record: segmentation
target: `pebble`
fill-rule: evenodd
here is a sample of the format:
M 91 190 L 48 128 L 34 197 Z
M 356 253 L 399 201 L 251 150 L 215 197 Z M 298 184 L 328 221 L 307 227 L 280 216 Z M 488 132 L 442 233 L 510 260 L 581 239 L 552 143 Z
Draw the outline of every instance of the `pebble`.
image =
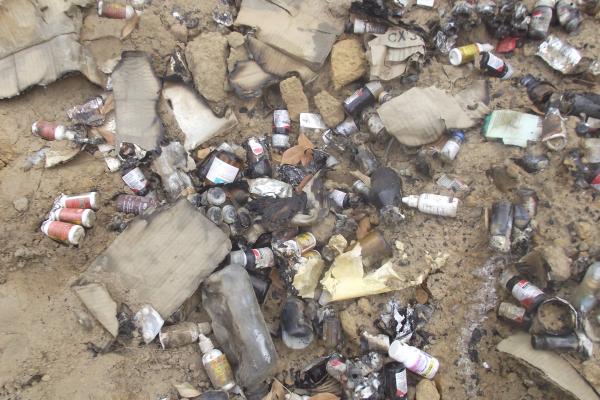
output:
M 344 110 L 340 101 L 334 97 L 329 93 L 327 91 L 323 90 L 314 97 L 314 102 L 320 113 L 324 121 L 328 127 L 334 127 L 344 120 L 345 116 Z
M 309 105 L 308 100 L 303 90 L 303 86 L 301 80 L 296 77 L 291 77 L 280 82 L 280 89 L 282 97 L 287 106 L 291 120 L 298 121 L 300 113 L 309 111 Z
M 439 400 L 440 396 L 435 385 L 432 381 L 427 379 L 423 379 L 417 384 L 416 389 L 416 400 Z
M 29 205 L 29 201 L 26 197 L 23 197 L 16 199 L 13 201 L 13 205 L 16 210 L 20 212 L 24 212 L 28 210 Z

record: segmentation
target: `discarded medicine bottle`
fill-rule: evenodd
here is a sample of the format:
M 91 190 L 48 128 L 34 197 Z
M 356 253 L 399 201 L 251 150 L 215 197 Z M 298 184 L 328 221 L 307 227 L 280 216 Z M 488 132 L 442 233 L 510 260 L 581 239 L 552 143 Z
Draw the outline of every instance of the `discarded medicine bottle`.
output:
M 100 205 L 100 201 L 99 196 L 97 192 L 89 192 L 84 194 L 74 195 L 61 195 L 56 201 L 56 205 L 60 207 L 67 208 L 80 208 L 98 210 Z
M 122 175 L 122 179 L 126 184 L 136 195 L 140 196 L 144 196 L 148 193 L 150 188 L 149 183 L 141 169 L 136 166 L 124 170 Z
M 531 75 L 527 74 L 521 78 L 520 83 L 522 86 L 526 87 L 528 95 L 530 99 L 539 110 L 545 111 L 547 107 L 547 103 L 552 95 L 556 90 L 554 86 L 548 82 L 537 79 Z
M 80 225 L 86 228 L 90 228 L 94 225 L 96 217 L 95 212 L 90 209 L 60 208 L 59 208 L 50 212 L 48 219 L 52 221 L 60 221 L 78 225 Z
M 571 304 L 579 311 L 584 314 L 585 314 L 592 310 L 597 304 L 600 298 L 600 262 L 596 262 L 589 266 L 582 281 L 577 287 L 571 298 Z
M 497 315 L 503 319 L 508 321 L 514 325 L 528 330 L 532 323 L 532 317 L 528 314 L 526 309 L 507 302 L 502 302 L 499 306 L 497 311 Z
M 125 5 L 114 2 L 99 0 L 98 3 L 98 15 L 102 17 L 114 19 L 131 19 L 136 13 L 134 9 L 131 5 Z
M 149 197 L 143 197 L 128 195 L 119 195 L 116 200 L 116 207 L 117 211 L 125 213 L 138 215 L 143 213 L 149 208 L 158 206 L 158 202 L 154 199 Z
M 513 207 L 511 202 L 504 200 L 502 200 L 494 203 L 493 202 L 489 226 L 490 232 L 489 246 L 492 250 L 504 253 L 508 253 L 510 251 L 512 227 L 513 223 Z
M 290 147 L 289 139 L 289 135 L 291 127 L 291 122 L 288 110 L 286 109 L 276 109 L 273 113 L 272 145 L 273 149 L 280 152 Z
M 372 81 L 356 91 L 342 103 L 346 112 L 350 115 L 356 115 L 365 108 L 376 103 L 379 96 L 384 90 L 382 84 L 378 81 Z
M 482 52 L 480 62 L 480 69 L 490 76 L 499 78 L 503 80 L 511 78 L 513 75 L 513 68 L 507 63 L 503 60 L 496 56 L 490 52 Z
M 212 341 L 204 335 L 200 334 L 199 346 L 202 353 L 203 353 L 202 362 L 208 376 L 214 388 L 227 391 L 235 387 L 235 383 L 230 365 L 225 355 L 219 350 L 214 348 Z
M 206 335 L 210 334 L 212 330 L 209 323 L 182 322 L 178 324 L 169 326 L 161 330 L 159 334 L 159 341 L 163 349 L 168 349 L 188 345 L 197 342 L 201 334 Z
M 534 349 L 539 350 L 553 350 L 559 352 L 578 352 L 582 350 L 582 346 L 580 338 L 575 334 L 571 334 L 566 336 L 537 335 L 531 335 L 531 344 Z
M 362 34 L 365 33 L 378 34 L 382 34 L 386 32 L 388 28 L 382 24 L 372 22 L 358 18 L 355 18 L 354 21 L 350 21 L 346 24 L 345 31 L 348 33 Z
M 68 130 L 65 126 L 54 122 L 42 121 L 35 121 L 32 126 L 32 134 L 42 138 L 49 141 L 74 140 L 77 136 L 76 132 Z
M 451 217 L 456 217 L 459 202 L 459 198 L 452 198 L 447 196 L 425 193 L 418 196 L 413 195 L 402 198 L 402 202 L 410 207 L 416 208 L 420 211 L 428 214 Z
M 326 309 L 325 314 L 323 318 L 322 325 L 322 331 L 321 338 L 323 342 L 325 347 L 331 349 L 335 348 L 342 342 L 343 338 L 343 333 L 340 320 L 335 310 L 331 309 Z
M 215 150 L 208 155 L 206 159 L 202 162 L 198 168 L 198 176 L 204 180 L 205 184 L 210 185 L 227 184 L 235 181 L 242 166 L 242 162 L 234 154 L 224 150 Z
M 263 141 L 258 139 L 255 137 L 250 137 L 246 143 L 247 171 L 247 176 L 251 178 L 268 177 L 272 176 L 272 169 L 267 148 Z
M 573 32 L 578 29 L 582 21 L 582 17 L 581 12 L 573 3 L 567 0 L 559 0 L 556 5 L 556 11 L 557 15 L 560 25 L 564 27 L 567 32 Z
M 516 193 L 519 199 L 519 203 L 527 212 L 530 218 L 534 218 L 537 212 L 537 207 L 538 201 L 536 192 L 532 189 L 528 188 L 519 188 Z
M 553 10 L 555 6 L 555 0 L 538 0 L 535 4 L 534 8 L 532 11 L 529 27 L 529 36 L 534 39 L 544 39 L 548 34 L 553 15 Z
M 444 145 L 440 153 L 442 160 L 446 162 L 450 162 L 454 160 L 460 149 L 460 147 L 465 141 L 465 135 L 463 131 L 453 131 L 451 137 Z
M 408 383 L 406 373 L 406 368 L 403 363 L 395 362 L 390 362 L 385 364 L 383 370 L 385 386 L 384 386 L 386 398 L 392 400 L 408 400 Z
M 85 229 L 81 226 L 59 221 L 52 221 L 48 220 L 43 223 L 40 230 L 47 236 L 52 239 L 67 244 L 78 246 L 85 237 Z
M 489 52 L 494 50 L 494 46 L 490 44 L 484 44 L 474 43 L 471 44 L 452 49 L 449 53 L 449 60 L 452 65 L 456 66 L 468 63 L 474 61 L 476 56 L 482 52 Z
M 229 264 L 238 264 L 249 270 L 273 267 L 275 264 L 275 258 L 272 249 L 267 247 L 263 248 L 232 251 L 229 255 Z
M 545 300 L 547 296 L 543 291 L 526 279 L 514 271 L 507 270 L 502 273 L 500 280 L 502 285 L 506 287 L 516 299 L 530 312 L 535 310 L 539 304 Z
M 417 348 L 403 343 L 397 340 L 396 340 L 390 345 L 389 352 L 389 356 L 395 360 L 405 365 L 407 369 L 408 369 L 414 373 L 428 379 L 433 379 L 435 376 L 439 368 L 439 362 L 436 358 Z

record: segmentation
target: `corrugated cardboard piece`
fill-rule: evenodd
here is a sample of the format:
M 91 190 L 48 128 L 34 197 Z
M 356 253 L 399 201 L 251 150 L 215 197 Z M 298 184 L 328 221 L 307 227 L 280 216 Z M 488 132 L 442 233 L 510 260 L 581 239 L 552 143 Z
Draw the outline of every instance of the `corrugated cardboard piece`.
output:
M 581 400 L 599 400 L 600 398 L 591 387 L 568 362 L 555 353 L 550 351 L 536 350 L 532 348 L 531 343 L 530 335 L 524 333 L 520 333 L 509 337 L 498 344 L 498 350 L 509 354 L 542 371 L 549 380 L 564 390 Z
M 209 276 L 230 251 L 231 243 L 228 237 L 213 223 L 205 217 L 185 199 L 181 199 L 171 208 L 158 211 L 144 218 L 138 217 L 115 240 L 106 251 L 95 259 L 83 275 L 81 282 L 101 282 L 110 293 L 113 299 L 126 304 L 135 311 L 145 304 L 149 304 L 165 319 L 175 312 L 197 289 L 202 281 Z M 82 300 L 90 310 L 95 307 L 82 297 Z
M 415 33 L 402 29 L 390 29 L 384 34 L 376 35 L 376 38 L 368 42 L 368 49 L 367 56 L 370 66 L 370 80 L 391 80 L 404 74 L 410 61 L 422 62 L 425 54 L 425 43 L 422 38 Z
M 78 42 L 82 19 L 81 10 L 76 6 L 85 6 L 93 4 L 93 0 L 41 0 L 37 2 L 18 0 L 1 0 L 0 5 L 0 98 L 7 98 L 17 95 L 24 89 L 37 84 L 44 85 L 49 84 L 68 72 L 79 71 L 94 83 L 102 85 L 106 79 L 97 69 L 93 60 L 86 50 Z
M 162 133 L 162 126 L 157 109 L 159 96 L 161 88 L 161 83 L 154 73 L 148 55 L 141 51 L 127 51 L 122 53 L 122 59 L 115 69 L 112 75 L 115 104 L 117 135 L 118 143 L 126 142 L 135 144 L 148 151 L 156 149 Z
M 335 16 L 330 12 L 328 2 L 319 0 L 243 0 L 235 25 L 245 25 L 257 28 L 256 38 L 283 53 L 293 57 L 308 65 L 313 69 L 320 68 L 329 54 L 336 39 L 344 30 L 344 18 Z

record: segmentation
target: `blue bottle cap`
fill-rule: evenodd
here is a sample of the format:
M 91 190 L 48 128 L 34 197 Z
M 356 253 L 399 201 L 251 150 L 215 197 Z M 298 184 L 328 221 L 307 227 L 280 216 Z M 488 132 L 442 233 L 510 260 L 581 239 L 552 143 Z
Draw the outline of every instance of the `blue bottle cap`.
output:
M 461 143 L 465 141 L 465 133 L 462 131 L 453 131 L 452 133 L 452 137 L 461 142 Z

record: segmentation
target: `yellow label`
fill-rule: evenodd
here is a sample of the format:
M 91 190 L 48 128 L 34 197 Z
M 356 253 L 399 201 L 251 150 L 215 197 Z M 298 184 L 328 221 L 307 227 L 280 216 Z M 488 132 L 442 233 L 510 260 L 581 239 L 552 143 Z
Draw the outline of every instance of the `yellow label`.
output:
M 462 63 L 465 63 L 470 62 L 474 60 L 476 55 L 479 54 L 479 49 L 477 45 L 475 44 L 471 44 L 469 45 L 463 46 L 458 48 L 462 56 Z
M 224 354 L 222 354 L 209 362 L 206 366 L 206 371 L 209 378 L 215 388 L 221 388 L 233 381 L 233 374 L 230 366 L 227 359 Z

